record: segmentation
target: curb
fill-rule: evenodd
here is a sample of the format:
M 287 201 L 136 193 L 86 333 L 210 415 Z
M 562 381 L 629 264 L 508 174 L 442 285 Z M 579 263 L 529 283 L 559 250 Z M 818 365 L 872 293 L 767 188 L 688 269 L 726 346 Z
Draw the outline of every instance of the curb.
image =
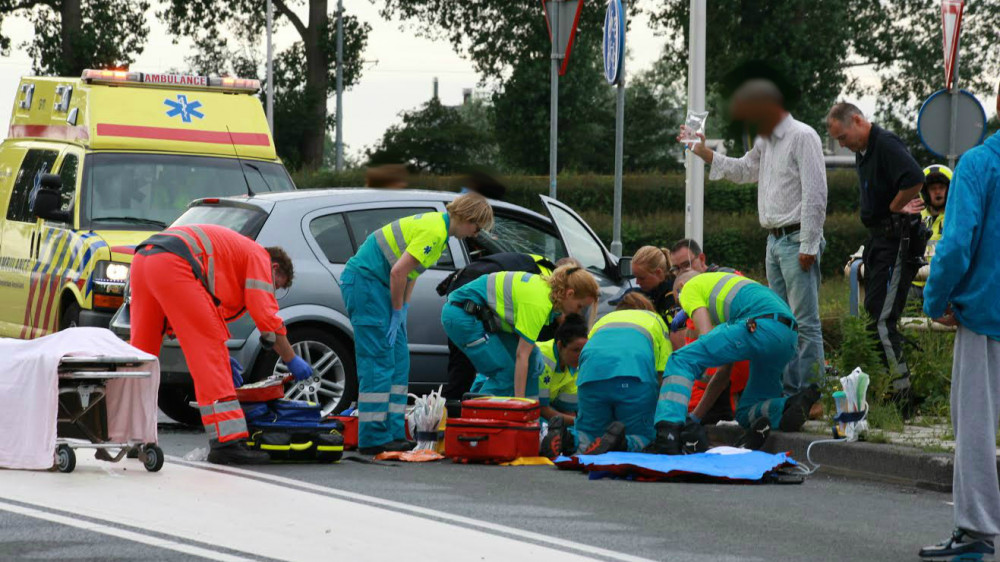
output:
M 824 443 L 816 445 L 812 450 L 812 460 L 821 465 L 820 471 L 829 473 L 907 485 L 940 492 L 950 493 L 952 488 L 953 466 L 953 454 L 928 453 L 916 448 L 898 445 L 853 442 L 849 443 Z M 773 432 L 766 442 L 763 450 L 770 453 L 787 452 L 800 463 L 807 463 L 806 450 L 812 442 L 830 439 L 832 437 L 818 434 Z M 707 428 L 711 442 L 732 443 L 742 434 L 742 429 L 732 426 L 709 426 Z

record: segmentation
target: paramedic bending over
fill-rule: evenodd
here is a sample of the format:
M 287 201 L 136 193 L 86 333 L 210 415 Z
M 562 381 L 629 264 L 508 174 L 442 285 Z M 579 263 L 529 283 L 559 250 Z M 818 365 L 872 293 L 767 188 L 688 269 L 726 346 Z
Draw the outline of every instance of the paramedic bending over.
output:
M 559 315 L 577 313 L 595 304 L 600 289 L 592 274 L 577 266 L 565 265 L 558 268 L 548 277 L 519 272 L 500 272 L 481 277 L 452 292 L 442 311 L 442 324 L 449 339 L 462 350 L 480 373 L 471 391 L 488 395 L 538 398 L 538 377 L 541 367 L 535 342 L 541 330 Z
M 341 277 L 341 287 L 354 333 L 358 381 L 359 451 L 364 454 L 410 450 L 414 444 L 406 439 L 404 418 L 407 399 L 410 361 L 407 341 L 406 320 L 408 305 L 417 276 L 436 264 L 447 245 L 449 236 L 465 239 L 493 226 L 493 211 L 486 199 L 478 194 L 467 194 L 458 197 L 446 206 L 446 213 L 430 212 L 400 219 L 372 233 L 348 262 Z

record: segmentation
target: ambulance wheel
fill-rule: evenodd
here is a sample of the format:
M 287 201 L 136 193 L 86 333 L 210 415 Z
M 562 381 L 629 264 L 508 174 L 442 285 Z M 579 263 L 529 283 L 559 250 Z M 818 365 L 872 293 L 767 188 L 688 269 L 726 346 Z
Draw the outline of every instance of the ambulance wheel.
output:
M 164 461 L 164 454 L 161 448 L 154 444 L 148 444 L 144 446 L 145 457 L 143 464 L 147 471 L 152 472 L 158 472 L 163 467 Z
M 64 330 L 70 328 L 74 328 L 79 326 L 79 321 L 81 310 L 80 306 L 75 301 L 66 306 L 60 318 L 60 330 Z
M 169 384 L 160 386 L 158 397 L 158 406 L 165 414 L 175 421 L 188 426 L 197 427 L 202 427 L 201 417 L 199 410 L 190 406 L 191 402 L 196 401 L 193 385 L 187 384 Z
M 57 447 L 56 456 L 56 467 L 59 472 L 66 473 L 70 473 L 74 471 L 76 464 L 76 454 L 68 445 L 62 444 Z
M 288 338 L 296 354 L 308 362 L 319 377 L 319 382 L 307 380 L 303 383 L 292 383 L 286 387 L 286 398 L 294 400 L 306 400 L 320 404 L 324 415 L 342 411 L 357 399 L 357 383 L 354 356 L 352 348 L 334 333 L 314 326 L 293 326 L 289 329 Z M 273 350 L 262 350 L 254 364 L 252 380 L 258 381 L 275 374 L 289 374 L 287 369 Z

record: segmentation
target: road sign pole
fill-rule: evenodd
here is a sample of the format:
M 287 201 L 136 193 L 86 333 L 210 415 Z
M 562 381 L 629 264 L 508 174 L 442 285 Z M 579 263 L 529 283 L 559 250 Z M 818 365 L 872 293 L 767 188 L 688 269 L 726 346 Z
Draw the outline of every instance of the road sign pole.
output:
M 558 123 L 558 102 L 559 74 L 561 58 L 559 51 L 560 40 L 559 33 L 559 14 L 560 10 L 558 5 L 561 0 L 556 0 L 551 3 L 552 8 L 549 15 L 552 42 L 551 59 L 550 104 L 550 182 L 549 196 L 553 199 L 557 198 L 557 153 Z
M 272 0 L 267 0 L 266 9 L 266 71 L 267 75 L 266 110 L 266 115 L 270 131 L 272 135 L 274 134 L 273 115 L 274 82 L 273 69 L 273 48 L 272 39 L 273 17 L 273 7 Z
M 960 36 L 956 36 L 955 40 L 957 44 L 954 57 L 952 87 L 950 129 L 948 157 L 949 166 L 953 171 L 957 160 L 958 146 L 958 137 L 959 105 L 959 74 L 960 52 Z
M 336 29 L 337 38 L 336 47 L 336 113 L 335 117 L 336 121 L 335 129 L 336 139 L 335 170 L 339 173 L 343 168 L 343 105 L 342 101 L 343 95 L 343 5 L 342 0 L 338 0 L 338 7 Z
M 614 256 L 621 257 L 622 253 L 621 227 L 622 219 L 622 197 L 623 163 L 624 114 L 625 92 L 625 56 L 622 52 L 619 79 L 617 85 L 616 126 L 615 166 L 614 189 L 613 232 L 613 238 L 610 250 Z M 619 17 L 624 18 L 626 13 L 624 9 Z M 623 40 L 622 47 L 627 44 Z
M 689 41 L 688 106 L 688 111 L 704 111 L 705 103 L 706 10 L 707 12 L 706 0 L 690 0 Z M 704 185 L 704 162 L 690 151 L 686 149 L 686 194 L 685 217 L 685 237 L 695 240 L 703 247 Z

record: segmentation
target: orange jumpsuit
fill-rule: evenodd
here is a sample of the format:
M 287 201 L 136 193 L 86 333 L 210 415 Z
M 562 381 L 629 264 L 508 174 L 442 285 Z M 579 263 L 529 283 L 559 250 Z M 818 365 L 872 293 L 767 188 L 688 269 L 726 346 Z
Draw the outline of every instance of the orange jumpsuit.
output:
M 165 332 L 170 328 L 178 339 L 192 376 L 203 424 L 210 439 L 222 443 L 249 437 L 243 412 L 236 398 L 226 341 L 230 337 L 226 323 L 248 311 L 265 339 L 287 334 L 283 322 L 277 315 L 279 307 L 274 296 L 271 261 L 267 250 L 252 240 L 227 228 L 214 225 L 172 227 L 138 245 L 130 276 L 131 302 L 131 344 L 148 353 L 159 354 Z

